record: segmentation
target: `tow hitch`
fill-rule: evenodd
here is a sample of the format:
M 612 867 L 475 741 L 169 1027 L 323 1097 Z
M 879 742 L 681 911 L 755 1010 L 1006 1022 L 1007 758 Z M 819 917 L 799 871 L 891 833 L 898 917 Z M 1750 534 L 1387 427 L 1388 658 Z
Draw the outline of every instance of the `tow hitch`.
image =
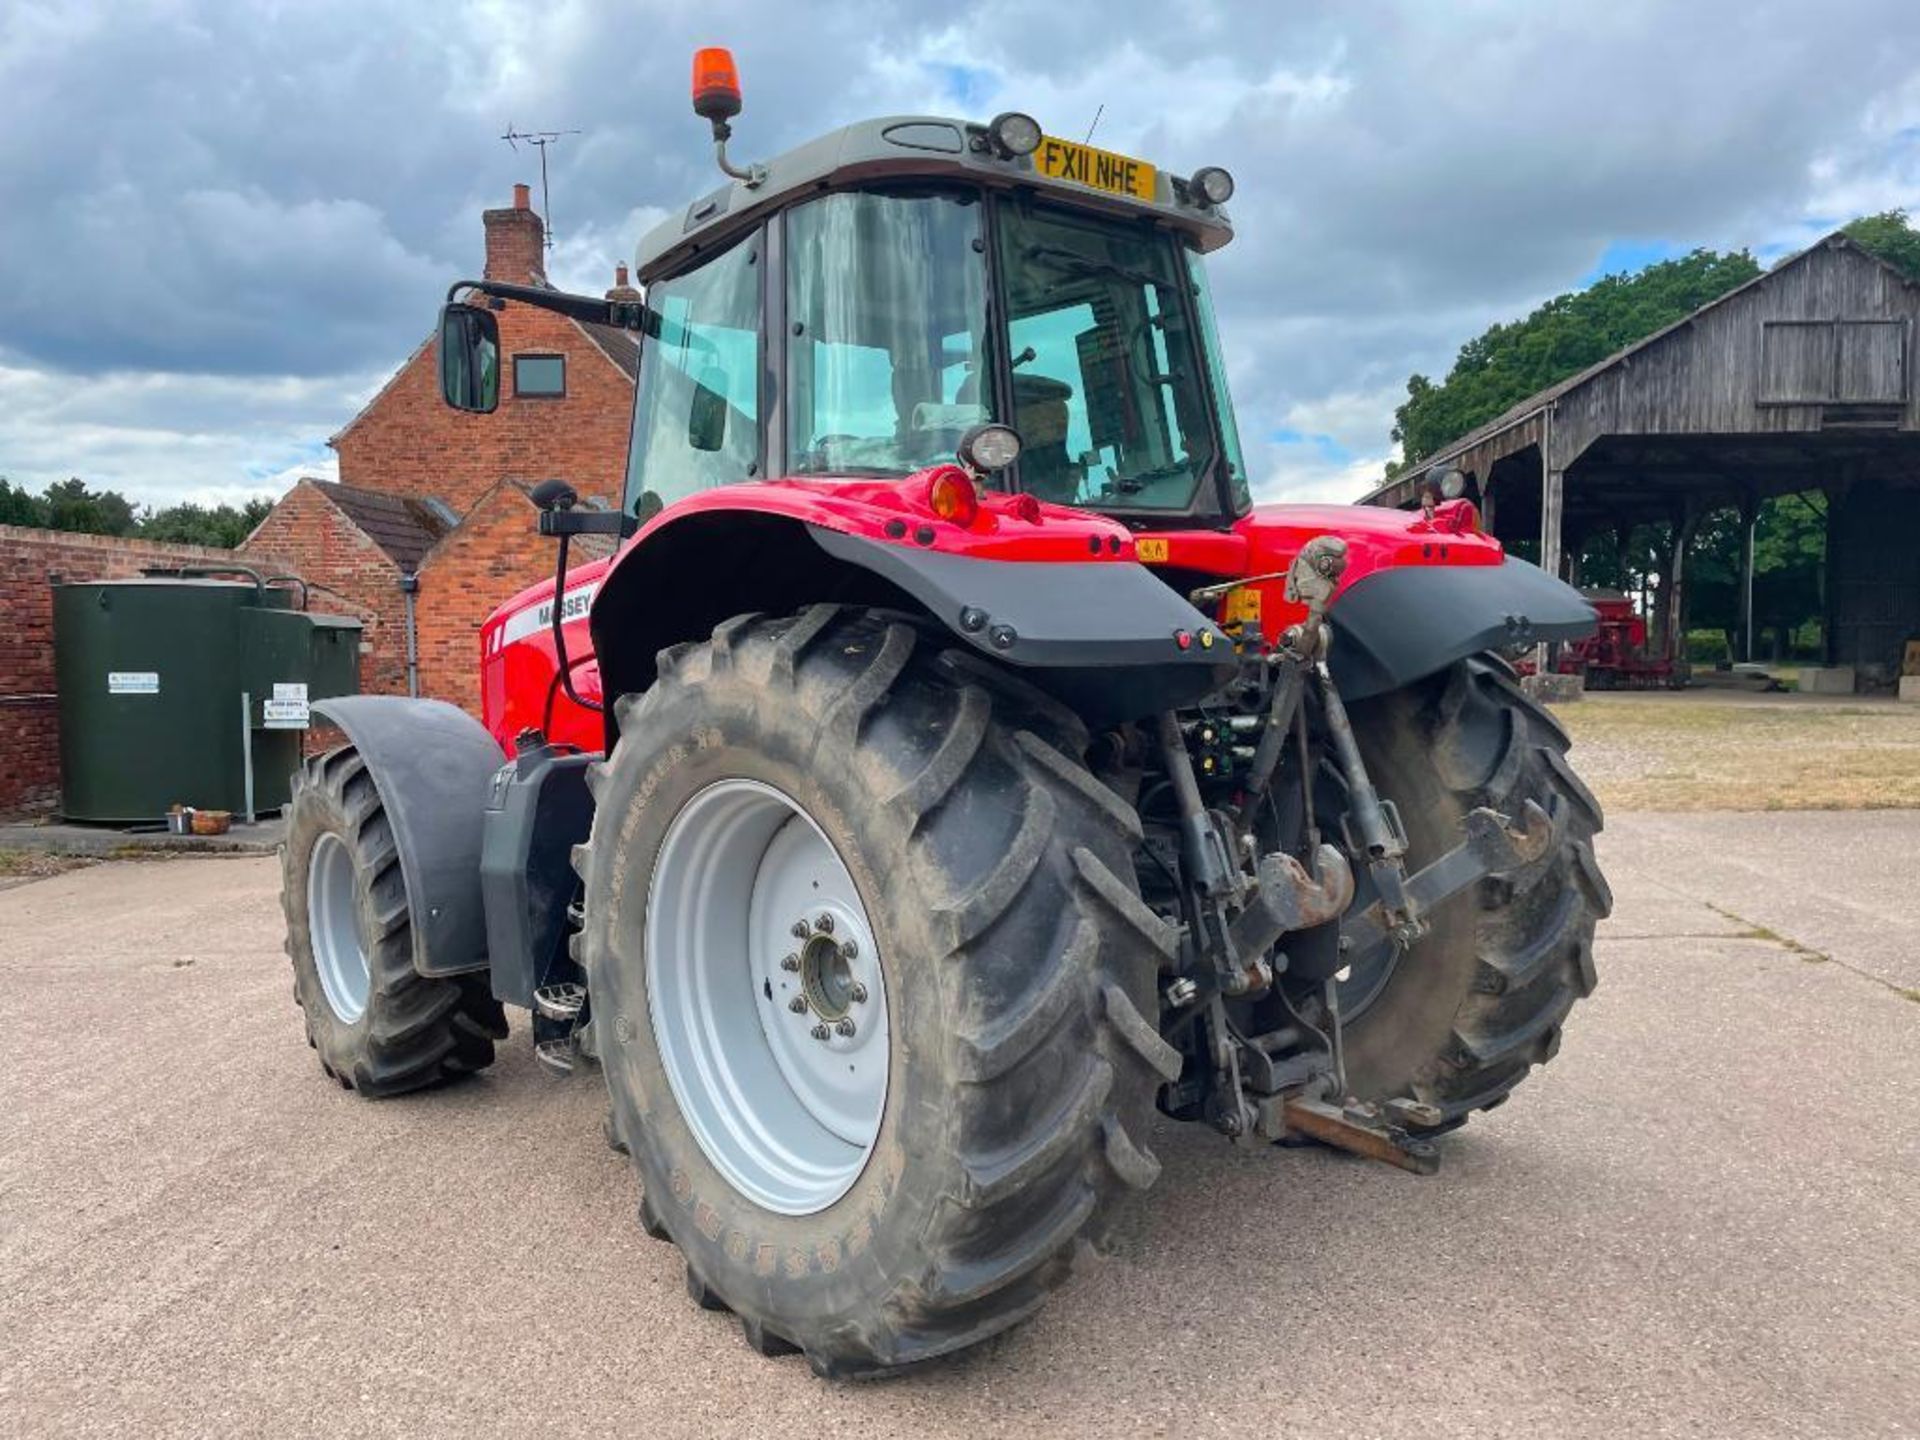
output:
M 1289 935 L 1339 921 L 1339 951 L 1345 966 L 1366 963 L 1388 947 L 1407 952 L 1428 932 L 1434 910 L 1484 879 L 1520 870 L 1540 859 L 1554 842 L 1554 817 L 1530 798 L 1514 819 L 1483 806 L 1464 816 L 1462 842 L 1410 875 L 1406 832 L 1394 804 L 1372 782 L 1344 703 L 1327 664 L 1330 635 L 1325 610 L 1348 563 L 1345 542 L 1328 534 L 1305 544 L 1286 573 L 1287 599 L 1306 607 L 1307 617 L 1286 632 L 1267 660 L 1274 673 L 1262 732 L 1234 816 L 1205 807 L 1181 728 L 1171 711 L 1158 717 L 1158 750 L 1176 801 L 1188 917 L 1182 973 L 1164 991 L 1176 1024 L 1197 1023 L 1210 1075 L 1202 1113 L 1235 1142 L 1321 1143 L 1423 1175 L 1438 1169 L 1438 1153 L 1428 1135 L 1446 1122 L 1441 1109 L 1408 1097 L 1376 1103 L 1348 1095 L 1338 985 L 1325 980 L 1315 1020 L 1293 1007 L 1275 988 L 1289 962 L 1278 946 Z M 1278 850 L 1255 859 L 1242 837 L 1264 804 L 1289 741 L 1298 746 L 1306 843 L 1299 857 Z M 1305 706 L 1310 696 L 1317 701 L 1329 753 L 1348 797 L 1340 848 L 1321 843 L 1313 811 Z M 1271 994 L 1290 1010 L 1278 1028 L 1251 1034 L 1235 1025 L 1228 1001 Z M 1357 870 L 1371 882 L 1372 898 L 1350 914 Z M 1212 599 L 1218 585 L 1192 596 Z
M 1422 1175 L 1437 1173 L 1440 1155 L 1431 1141 L 1412 1134 L 1409 1127 L 1431 1129 L 1443 1122 L 1439 1109 L 1412 1100 L 1394 1100 L 1381 1105 L 1350 1099 L 1338 1104 L 1297 1094 L 1259 1101 L 1256 1133 L 1278 1142 L 1307 1139 Z
M 1545 854 L 1553 839 L 1552 820 L 1538 804 L 1528 800 L 1517 825 L 1499 812 L 1483 807 L 1471 811 L 1463 821 L 1467 836 L 1460 844 L 1395 886 L 1395 904 L 1389 905 L 1386 892 L 1366 909 L 1343 919 L 1341 929 L 1341 948 L 1351 964 L 1363 961 L 1387 943 L 1406 949 L 1426 931 L 1426 916 L 1446 900 L 1486 878 L 1522 869 Z

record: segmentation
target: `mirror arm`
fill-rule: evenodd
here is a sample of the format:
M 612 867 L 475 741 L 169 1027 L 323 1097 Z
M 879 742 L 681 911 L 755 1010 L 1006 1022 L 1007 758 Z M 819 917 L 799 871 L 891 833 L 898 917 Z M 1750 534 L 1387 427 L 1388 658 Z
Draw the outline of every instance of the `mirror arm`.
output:
M 486 280 L 460 280 L 449 287 L 447 298 L 450 303 L 464 290 L 501 299 L 516 301 L 564 315 L 576 320 L 601 324 L 658 336 L 658 315 L 641 301 L 614 301 L 541 287 Z
M 623 511 L 570 509 L 541 510 L 537 522 L 538 533 L 544 536 L 569 536 L 579 534 L 610 535 L 624 540 L 638 531 L 641 522 L 638 517 Z

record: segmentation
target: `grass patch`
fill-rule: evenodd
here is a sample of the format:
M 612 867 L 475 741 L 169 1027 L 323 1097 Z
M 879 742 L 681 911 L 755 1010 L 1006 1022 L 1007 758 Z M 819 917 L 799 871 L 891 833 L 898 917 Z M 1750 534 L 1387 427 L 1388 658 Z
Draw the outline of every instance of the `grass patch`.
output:
M 1602 695 L 1557 710 L 1575 741 L 1573 765 L 1609 809 L 1662 811 L 1920 808 L 1920 706 L 1769 696 Z
M 23 880 L 44 878 L 87 866 L 96 862 L 86 857 L 52 854 L 29 849 L 0 848 L 0 880 Z

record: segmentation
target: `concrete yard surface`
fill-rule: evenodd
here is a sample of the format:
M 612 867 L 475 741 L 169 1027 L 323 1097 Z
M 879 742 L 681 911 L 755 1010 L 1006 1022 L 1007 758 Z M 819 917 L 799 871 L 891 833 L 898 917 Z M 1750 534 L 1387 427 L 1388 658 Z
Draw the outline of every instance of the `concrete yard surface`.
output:
M 1442 1174 L 1425 1180 L 1321 1151 L 1235 1150 L 1210 1132 L 1161 1121 L 1150 1138 L 1165 1175 L 1124 1217 L 1114 1255 L 1090 1262 L 1033 1322 L 956 1361 L 881 1383 L 835 1386 L 745 1348 L 733 1319 L 694 1308 L 676 1251 L 637 1228 L 634 1178 L 600 1138 L 603 1086 L 592 1069 L 555 1081 L 533 1065 L 523 1025 L 485 1077 L 436 1093 L 371 1104 L 326 1082 L 303 1039 L 281 944 L 277 862 L 257 857 L 100 864 L 0 891 L 0 1435 L 328 1435 L 943 1436 L 1151 1434 L 1261 1436 L 1882 1436 L 1920 1431 L 1920 942 L 1910 901 L 1920 811 L 1870 815 L 1625 815 L 1601 839 L 1619 904 L 1597 947 L 1602 987 L 1568 1022 L 1562 1054 L 1503 1107 L 1445 1141 Z

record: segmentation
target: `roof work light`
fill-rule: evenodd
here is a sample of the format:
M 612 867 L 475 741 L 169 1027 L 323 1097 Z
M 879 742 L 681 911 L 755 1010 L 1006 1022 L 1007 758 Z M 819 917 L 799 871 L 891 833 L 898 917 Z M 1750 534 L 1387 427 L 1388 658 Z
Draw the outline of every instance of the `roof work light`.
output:
M 987 134 L 1002 158 L 1011 158 L 1032 154 L 1039 147 L 1042 137 L 1041 127 L 1035 118 L 1021 112 L 1003 112 L 990 121 Z
M 1232 198 L 1235 187 L 1233 177 L 1226 169 L 1215 166 L 1207 166 L 1196 171 L 1188 183 L 1190 193 L 1209 206 L 1223 205 Z

